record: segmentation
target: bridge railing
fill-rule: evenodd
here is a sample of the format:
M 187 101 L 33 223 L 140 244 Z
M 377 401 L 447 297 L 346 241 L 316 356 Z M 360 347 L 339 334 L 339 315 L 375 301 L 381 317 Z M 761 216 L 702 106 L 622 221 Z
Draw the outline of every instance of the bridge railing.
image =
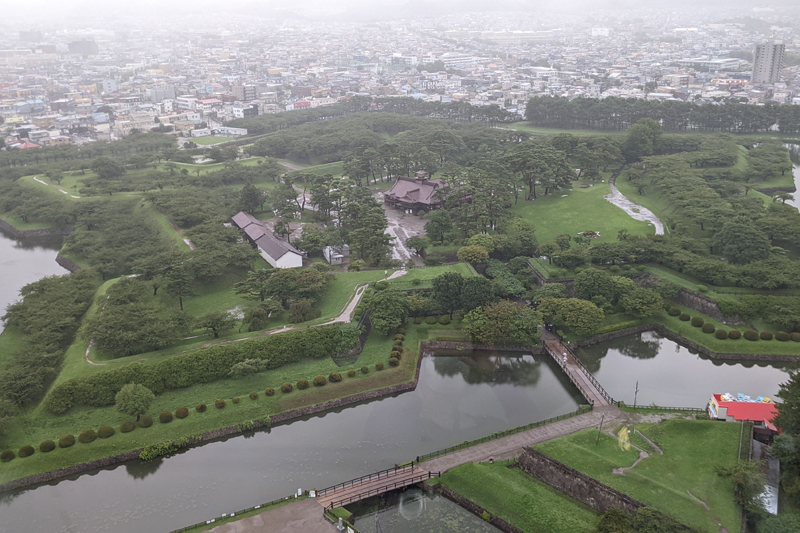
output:
M 580 409 L 576 411 L 544 420 L 498 432 L 492 434 L 472 441 L 466 441 L 460 444 L 430 453 L 417 456 L 414 462 L 418 463 L 461 450 L 472 446 L 519 433 L 551 423 L 570 418 L 574 416 L 586 413 L 592 410 L 592 406 L 590 404 L 587 409 Z
M 400 465 L 373 473 L 357 478 L 320 490 L 316 492 L 317 497 L 333 492 L 354 486 L 370 482 L 378 479 L 385 478 L 398 474 L 413 471 L 416 465 L 413 463 L 401 466 Z
M 561 353 L 566 352 L 573 356 L 571 357 L 577 362 L 580 369 L 585 378 L 593 384 L 602 398 L 610 405 L 615 403 L 613 398 L 605 390 L 579 358 L 572 353 L 567 347 L 561 344 L 561 348 L 562 352 L 557 353 L 551 348 L 547 346 L 546 342 L 542 339 L 542 344 L 551 356 L 561 368 L 574 384 L 588 400 L 589 398 L 586 392 L 578 380 L 574 377 L 561 356 Z
M 297 501 L 294 496 L 281 498 L 262 504 L 218 516 L 211 519 L 171 531 L 170 533 L 181 533 L 208 526 L 210 524 L 227 519 L 236 517 L 249 512 L 261 509 L 266 510 L 272 506 L 290 501 Z
M 417 483 L 436 477 L 440 476 L 441 472 L 425 472 L 425 473 L 406 479 L 364 491 L 346 498 L 331 501 L 326 508 L 331 510 L 338 507 L 375 495 L 381 494 L 385 492 Z

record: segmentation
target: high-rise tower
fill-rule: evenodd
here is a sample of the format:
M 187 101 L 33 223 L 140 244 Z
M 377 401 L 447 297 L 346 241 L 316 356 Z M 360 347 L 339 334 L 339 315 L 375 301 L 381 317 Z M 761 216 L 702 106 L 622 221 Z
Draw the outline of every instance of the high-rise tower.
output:
M 768 41 L 764 43 L 757 44 L 754 50 L 753 70 L 752 74 L 751 81 L 758 84 L 769 84 L 777 82 L 779 79 L 780 71 L 783 65 L 785 50 L 785 44 L 778 41 Z

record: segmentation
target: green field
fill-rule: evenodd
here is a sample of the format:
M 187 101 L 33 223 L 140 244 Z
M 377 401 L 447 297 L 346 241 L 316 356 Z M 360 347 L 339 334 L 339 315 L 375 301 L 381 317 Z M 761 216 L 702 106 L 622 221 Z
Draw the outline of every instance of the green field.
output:
M 658 424 L 637 426 L 663 449 L 664 455 L 652 455 L 630 470 L 626 471 L 624 476 L 612 474 L 612 468 L 631 466 L 639 454 L 634 448 L 626 450 L 615 437 L 602 433 L 597 445 L 598 430 L 587 430 L 533 446 L 539 451 L 672 516 L 685 523 L 705 531 L 716 533 L 719 529 L 718 521 L 730 531 L 738 531 L 740 527 L 740 514 L 733 498 L 733 486 L 730 479 L 719 477 L 714 470 L 715 465 L 729 465 L 737 460 L 740 426 L 736 424 L 705 421 L 669 420 Z M 709 506 L 708 511 L 699 500 Z
M 222 136 L 208 136 L 204 137 L 194 137 L 190 139 L 190 140 L 198 145 L 204 146 L 226 142 L 233 140 L 233 138 Z
M 607 131 L 583 129 L 568 129 L 533 126 L 528 121 L 523 121 L 507 125 L 502 126 L 502 128 L 515 130 L 535 134 L 539 134 L 554 135 L 564 133 L 575 135 L 606 135 L 615 136 L 624 135 L 624 132 L 620 131 Z
M 478 275 L 468 263 L 455 263 L 457 264 L 433 267 L 417 268 L 411 269 L 404 275 L 388 282 L 391 289 L 396 290 L 403 290 L 427 288 L 432 287 L 432 280 L 443 273 L 452 271 L 460 274 L 464 277 L 470 277 Z
M 450 470 L 440 477 L 437 481 L 482 507 L 491 514 L 499 517 L 524 531 L 556 533 L 570 533 L 591 532 L 595 531 L 596 512 L 533 478 L 518 468 L 507 468 L 507 462 L 498 462 L 494 464 L 483 463 L 479 464 L 467 463 Z
M 598 231 L 601 236 L 592 242 L 616 242 L 619 230 L 625 229 L 632 235 L 654 234 L 654 227 L 648 223 L 634 220 L 624 211 L 605 200 L 604 195 L 611 193 L 605 173 L 605 183 L 595 183 L 590 188 L 580 188 L 580 182 L 574 182 L 571 190 L 558 191 L 552 195 L 542 196 L 533 201 L 521 200 L 510 210 L 535 226 L 539 243 L 551 242 L 558 234 L 568 234 L 574 237 L 581 231 Z

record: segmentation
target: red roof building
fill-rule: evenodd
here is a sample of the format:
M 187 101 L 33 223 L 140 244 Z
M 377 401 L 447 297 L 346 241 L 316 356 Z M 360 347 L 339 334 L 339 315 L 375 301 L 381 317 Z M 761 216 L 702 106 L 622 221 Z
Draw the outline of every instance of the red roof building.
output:
M 743 400 L 734 398 L 730 395 L 713 394 L 708 409 L 711 418 L 719 420 L 740 422 L 744 421 L 753 422 L 754 428 L 754 434 L 770 438 L 781 431 L 772 423 L 778 412 L 776 404 L 768 398 L 760 398 L 754 401 L 748 398 Z

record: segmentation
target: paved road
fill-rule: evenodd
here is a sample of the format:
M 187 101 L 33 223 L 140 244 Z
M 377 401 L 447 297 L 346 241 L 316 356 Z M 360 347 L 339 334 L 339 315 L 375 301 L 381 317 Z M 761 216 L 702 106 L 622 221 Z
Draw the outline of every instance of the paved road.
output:
M 483 443 L 420 463 L 421 468 L 433 472 L 444 472 L 455 467 L 468 462 L 484 462 L 491 458 L 500 460 L 518 457 L 523 448 L 589 428 L 598 427 L 602 418 L 604 427 L 627 419 L 627 415 L 615 406 L 603 406 L 595 409 L 588 413 L 534 428 L 523 432 Z
M 604 198 L 611 203 L 622 209 L 634 219 L 651 223 L 655 228 L 655 232 L 658 236 L 664 234 L 664 226 L 660 220 L 656 215 L 646 208 L 637 204 L 630 200 L 621 193 L 615 184 L 618 173 L 615 173 L 609 180 L 609 184 L 612 192 L 604 197 Z
M 337 533 L 336 527 L 325 520 L 323 516 L 324 510 L 321 504 L 314 499 L 309 498 L 270 509 L 259 514 L 218 526 L 210 530 L 211 533 Z

